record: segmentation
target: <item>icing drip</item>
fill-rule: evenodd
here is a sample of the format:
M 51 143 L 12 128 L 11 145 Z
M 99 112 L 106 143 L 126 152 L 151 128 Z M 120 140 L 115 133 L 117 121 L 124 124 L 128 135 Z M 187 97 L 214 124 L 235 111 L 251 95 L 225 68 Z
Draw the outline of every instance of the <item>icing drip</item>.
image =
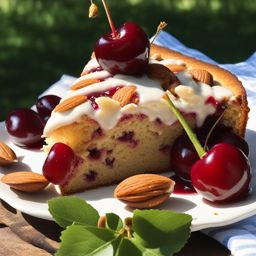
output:
M 77 90 L 70 90 L 62 101 L 70 97 L 77 95 L 88 95 L 100 93 L 109 90 L 118 86 L 127 86 L 134 85 L 137 87 L 136 92 L 139 98 L 139 104 L 130 103 L 122 107 L 115 101 L 108 97 L 98 97 L 95 101 L 99 107 L 95 110 L 92 106 L 90 100 L 69 111 L 62 113 L 57 113 L 53 112 L 45 127 L 44 136 L 48 136 L 50 132 L 65 125 L 71 124 L 79 119 L 81 116 L 86 115 L 98 122 L 103 130 L 108 130 L 113 128 L 118 122 L 122 116 L 129 114 L 145 114 L 151 121 L 158 120 L 167 125 L 172 125 L 177 119 L 170 110 L 167 102 L 162 98 L 164 94 L 160 81 L 150 79 L 146 75 L 138 77 L 117 74 L 113 76 L 105 70 L 95 71 L 82 76 L 89 79 L 98 79 L 102 81 Z M 224 99 L 230 99 L 233 95 L 229 89 L 218 85 L 212 86 L 202 83 L 196 83 L 188 72 L 184 71 L 176 74 L 182 84 L 175 88 L 178 98 L 173 97 L 173 103 L 183 112 L 189 114 L 195 114 L 197 126 L 201 126 L 207 116 L 213 114 L 216 110 L 214 106 L 206 103 L 208 98 L 211 97 L 220 102 Z M 151 59 L 151 63 L 158 63 L 166 65 L 171 64 L 183 65 L 182 61 L 170 59 L 159 61 Z M 84 71 L 98 70 L 99 65 L 95 59 L 91 59 L 85 67 Z M 78 81 L 76 80 L 74 84 Z

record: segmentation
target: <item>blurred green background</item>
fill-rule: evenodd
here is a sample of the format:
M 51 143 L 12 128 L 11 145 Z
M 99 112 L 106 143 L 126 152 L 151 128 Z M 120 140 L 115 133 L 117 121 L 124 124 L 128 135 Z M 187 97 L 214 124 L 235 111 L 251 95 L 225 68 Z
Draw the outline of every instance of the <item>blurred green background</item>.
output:
M 87 19 L 90 0 L 0 0 L 0 86 L 1 90 L 0 107 L 0 117 L 2 121 L 8 112 L 18 107 L 28 107 L 34 104 L 38 95 L 59 78 L 64 73 L 76 76 L 80 74 L 82 68 L 88 59 L 98 37 L 109 30 L 104 11 L 99 0 L 93 1 L 99 6 L 100 14 L 97 19 Z M 135 21 L 145 29 L 149 36 L 153 35 L 159 21 L 166 21 L 168 25 L 167 30 L 188 46 L 200 50 L 219 62 L 226 63 L 232 63 L 242 61 L 251 55 L 256 49 L 256 0 L 108 0 L 116 27 L 128 20 Z

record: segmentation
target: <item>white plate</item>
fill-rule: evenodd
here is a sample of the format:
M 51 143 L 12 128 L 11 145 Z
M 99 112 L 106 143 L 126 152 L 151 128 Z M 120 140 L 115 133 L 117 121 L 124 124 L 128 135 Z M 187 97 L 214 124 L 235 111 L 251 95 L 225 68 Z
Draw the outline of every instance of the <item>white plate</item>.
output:
M 256 166 L 256 158 L 251 157 L 256 155 L 255 145 L 256 141 L 256 126 L 251 118 L 246 134 L 246 139 L 249 143 L 250 149 L 250 160 L 253 176 L 252 192 L 245 200 L 227 205 L 216 205 L 207 203 L 201 199 L 200 195 L 183 195 L 173 194 L 167 202 L 160 207 L 162 209 L 168 209 L 180 212 L 184 212 L 192 215 L 193 219 L 192 226 L 192 231 L 200 230 L 206 228 L 227 225 L 239 221 L 256 213 L 256 182 L 254 181 Z M 14 191 L 4 184 L 0 182 L 0 198 L 15 208 L 23 212 L 33 216 L 45 219 L 53 220 L 48 210 L 47 200 L 59 196 L 56 191 L 54 186 L 50 186 L 46 191 L 34 194 L 30 194 Z M 113 193 L 115 186 L 110 186 L 99 188 L 76 194 L 85 200 L 98 210 L 101 215 L 110 212 L 116 213 L 123 218 L 131 215 L 131 209 L 127 208 L 123 203 L 113 198 Z M 0 177 L 5 174 L 14 170 L 29 170 L 40 173 L 45 158 L 45 154 L 39 151 L 33 151 L 20 148 L 11 143 L 5 130 L 4 123 L 0 123 L 0 140 L 3 141 L 13 148 L 21 162 L 8 167 L 2 167 L 0 170 Z M 46 93 L 52 93 L 50 88 Z M 53 91 L 56 93 L 56 85 Z

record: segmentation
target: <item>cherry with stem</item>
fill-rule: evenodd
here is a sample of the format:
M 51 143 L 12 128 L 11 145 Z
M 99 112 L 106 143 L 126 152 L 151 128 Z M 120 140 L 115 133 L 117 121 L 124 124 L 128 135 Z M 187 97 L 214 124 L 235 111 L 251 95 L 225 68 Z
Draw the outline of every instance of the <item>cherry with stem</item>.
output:
M 168 91 L 167 94 L 167 101 L 171 109 L 183 127 L 196 150 L 200 159 L 193 164 L 191 171 L 191 178 L 192 184 L 198 193 L 201 194 L 204 199 L 216 203 L 226 203 L 238 200 L 247 195 L 250 189 L 251 175 L 250 167 L 248 159 L 242 151 L 234 146 L 229 144 L 221 143 L 217 144 L 208 151 L 206 152 L 182 115 L 172 102 Z
M 127 22 L 122 25 L 117 29 L 115 28 L 106 0 L 102 0 L 103 4 L 111 30 L 111 32 L 104 35 L 100 37 L 96 43 L 94 51 L 97 60 L 102 69 L 103 69 L 114 75 L 116 74 L 139 75 L 146 72 L 149 61 L 149 50 L 150 46 L 148 38 L 146 34 L 139 25 L 133 22 Z

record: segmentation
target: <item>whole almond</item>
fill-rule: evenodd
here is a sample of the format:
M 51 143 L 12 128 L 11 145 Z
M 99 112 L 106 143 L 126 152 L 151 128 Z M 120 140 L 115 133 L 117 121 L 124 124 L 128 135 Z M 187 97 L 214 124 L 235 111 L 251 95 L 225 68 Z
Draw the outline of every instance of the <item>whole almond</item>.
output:
M 179 85 L 180 85 L 180 81 L 179 80 L 173 72 L 165 66 L 160 64 L 149 64 L 147 73 L 149 77 L 149 78 L 154 79 L 161 81 L 161 84 L 164 90 L 168 90 L 174 93 L 174 89 Z
M 7 145 L 3 142 L 0 142 L 0 166 L 2 166 L 12 164 L 12 163 L 17 161 L 17 158 L 15 152 Z
M 165 66 L 170 70 L 175 73 L 178 73 L 183 71 L 187 68 L 185 67 L 187 66 L 174 64 L 170 64 Z
M 136 90 L 136 86 L 125 86 L 116 91 L 112 97 L 112 99 L 118 101 L 122 107 L 131 102 L 133 96 Z
M 77 90 L 83 88 L 92 84 L 98 83 L 101 81 L 97 79 L 89 79 L 87 78 L 86 80 L 86 77 L 81 77 L 79 78 L 75 81 L 71 87 L 71 90 Z
M 156 206 L 162 203 L 168 199 L 174 188 L 175 182 L 169 178 L 161 175 L 151 174 L 138 174 L 140 175 L 135 175 L 128 178 L 122 181 L 116 188 L 114 192 L 114 196 L 120 200 L 124 202 L 129 206 L 137 208 L 151 208 Z
M 55 107 L 54 112 L 64 112 L 69 110 L 87 101 L 87 97 L 84 95 L 78 95 L 71 97 L 61 102 Z
M 212 86 L 213 84 L 213 76 L 208 71 L 201 69 L 193 69 L 189 70 L 189 72 L 192 76 L 195 81 L 197 82 L 201 82 Z
M 4 175 L 1 179 L 2 182 L 8 185 L 12 188 L 20 191 L 27 192 L 35 192 L 43 190 L 49 183 L 49 182 L 43 175 L 31 172 L 25 171 L 21 172 L 15 172 L 8 174 Z

